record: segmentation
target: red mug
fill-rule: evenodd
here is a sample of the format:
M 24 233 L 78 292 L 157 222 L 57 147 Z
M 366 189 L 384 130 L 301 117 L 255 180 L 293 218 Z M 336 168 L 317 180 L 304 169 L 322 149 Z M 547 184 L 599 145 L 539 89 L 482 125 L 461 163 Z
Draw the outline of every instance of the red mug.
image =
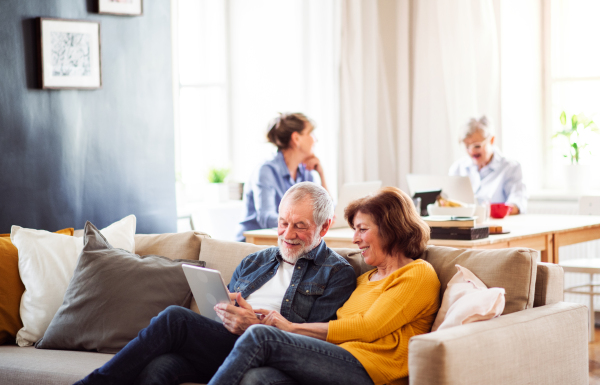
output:
M 503 218 L 510 214 L 512 207 L 503 203 L 492 203 L 490 206 L 490 214 L 492 218 L 502 219 Z

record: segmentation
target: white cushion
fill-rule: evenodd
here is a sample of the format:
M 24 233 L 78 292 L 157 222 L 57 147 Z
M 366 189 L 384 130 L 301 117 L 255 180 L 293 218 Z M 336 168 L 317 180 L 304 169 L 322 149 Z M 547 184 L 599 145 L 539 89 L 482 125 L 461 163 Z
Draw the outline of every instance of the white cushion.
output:
M 501 315 L 504 309 L 505 303 L 505 289 L 501 288 L 487 288 L 485 284 L 468 269 L 459 265 L 455 265 L 458 271 L 448 283 L 447 288 L 443 297 L 442 303 L 431 331 L 440 330 L 473 322 L 490 319 Z
M 21 299 L 20 308 L 20 315 L 24 326 L 17 332 L 16 341 L 19 346 L 31 346 L 42 337 L 55 314 L 63 301 L 63 297 L 74 272 L 79 255 L 83 247 L 83 239 L 41 230 L 28 229 L 17 226 L 11 226 L 11 241 L 17 247 L 19 255 L 18 266 L 20 275 L 25 287 L 25 291 Z M 134 252 L 134 238 L 136 226 L 136 219 L 134 215 L 130 215 L 100 231 L 113 247 Z

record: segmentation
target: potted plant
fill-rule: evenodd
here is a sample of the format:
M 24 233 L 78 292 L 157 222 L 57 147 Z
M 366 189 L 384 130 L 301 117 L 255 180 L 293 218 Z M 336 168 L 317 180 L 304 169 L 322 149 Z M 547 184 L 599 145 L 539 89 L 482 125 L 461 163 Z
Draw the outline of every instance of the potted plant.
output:
M 206 189 L 205 200 L 212 202 L 223 202 L 229 200 L 229 188 L 227 184 L 225 184 L 225 180 L 230 171 L 228 168 L 210 168 L 208 174 L 208 184 Z
M 567 188 L 575 190 L 582 190 L 589 187 L 589 166 L 580 164 L 582 157 L 591 153 L 589 147 L 593 137 L 600 132 L 594 121 L 583 114 L 573 114 L 568 121 L 567 116 L 564 110 L 560 116 L 560 121 L 562 126 L 562 130 L 557 132 L 553 135 L 553 139 L 559 141 L 565 149 L 563 153 L 563 157 L 569 159 L 569 164 L 566 168 L 566 174 Z

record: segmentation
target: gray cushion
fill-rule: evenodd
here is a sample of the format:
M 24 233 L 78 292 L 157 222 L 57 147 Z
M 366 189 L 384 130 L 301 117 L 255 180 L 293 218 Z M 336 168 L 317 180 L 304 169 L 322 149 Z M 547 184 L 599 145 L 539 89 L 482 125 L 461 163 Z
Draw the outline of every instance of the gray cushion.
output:
M 93 225 L 88 222 L 85 227 L 84 247 L 79 257 L 78 263 L 62 304 L 41 340 L 36 344 L 36 348 L 49 349 L 65 349 L 95 351 L 106 353 L 116 353 L 135 337 L 139 331 L 149 325 L 150 319 L 170 305 L 189 306 L 191 299 L 190 289 L 181 267 L 182 262 L 202 266 L 200 261 L 180 260 L 174 261 L 164 257 L 152 255 L 141 257 L 121 249 L 113 248 Z

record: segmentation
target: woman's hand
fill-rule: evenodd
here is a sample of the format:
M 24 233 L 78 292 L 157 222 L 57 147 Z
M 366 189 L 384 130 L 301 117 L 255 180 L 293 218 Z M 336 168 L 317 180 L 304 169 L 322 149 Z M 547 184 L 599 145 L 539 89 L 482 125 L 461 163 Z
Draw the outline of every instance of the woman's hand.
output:
M 244 300 L 240 293 L 230 293 L 230 298 L 236 300 L 239 306 L 238 308 L 232 304 L 221 303 L 214 306 L 216 312 L 223 322 L 223 324 L 227 330 L 236 335 L 240 335 L 251 325 L 260 323 L 260 322 L 251 306 Z
M 261 323 L 265 325 L 272 326 L 284 331 L 293 332 L 293 323 L 284 318 L 281 314 L 275 311 L 271 310 L 271 311 L 263 309 L 256 309 L 255 312 L 261 314 Z
M 318 172 L 321 176 L 323 170 L 322 169 L 321 163 L 318 157 L 316 157 L 313 153 L 303 160 L 303 162 L 307 170 L 311 171 L 314 170 Z
M 325 174 L 321 163 L 318 157 L 312 154 L 307 157 L 302 162 L 305 166 L 307 170 L 311 171 L 313 170 L 317 171 L 321 180 L 321 185 L 329 192 L 326 182 L 325 178 Z

